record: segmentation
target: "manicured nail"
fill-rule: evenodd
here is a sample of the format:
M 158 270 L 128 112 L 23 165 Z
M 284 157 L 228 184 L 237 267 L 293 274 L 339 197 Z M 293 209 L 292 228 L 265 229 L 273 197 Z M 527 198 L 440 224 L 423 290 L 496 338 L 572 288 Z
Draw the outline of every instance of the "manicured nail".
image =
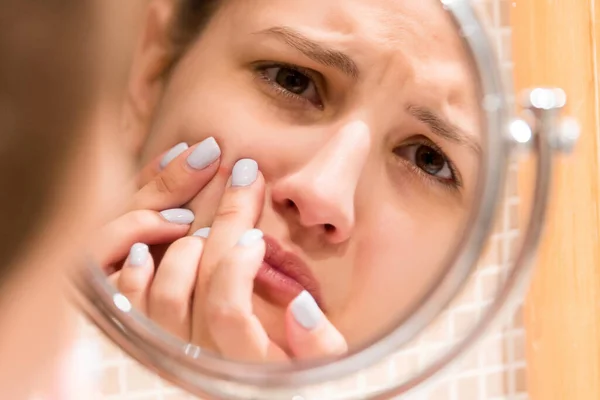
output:
M 188 149 L 190 147 L 185 143 L 179 143 L 172 148 L 167 152 L 163 158 L 160 163 L 160 168 L 163 169 L 169 164 L 176 158 Z
M 231 182 L 232 186 L 241 187 L 248 186 L 255 182 L 257 178 L 258 172 L 258 166 L 257 162 L 251 159 L 243 159 L 238 161 L 237 161 L 233 168 L 232 175 L 232 180 Z
M 149 253 L 149 248 L 146 244 L 140 243 L 136 243 L 131 247 L 129 257 L 129 263 L 131 266 L 138 267 L 145 265 L 148 259 Z
M 193 234 L 193 236 L 207 239 L 209 235 L 210 231 L 210 229 L 209 227 L 205 227 L 198 230 Z
M 291 304 L 291 310 L 295 319 L 301 326 L 310 331 L 319 326 L 323 318 L 323 314 L 313 297 L 306 291 L 304 291 L 294 299 Z
M 163 217 L 167 221 L 172 223 L 184 225 L 188 225 L 192 223 L 195 218 L 194 214 L 190 210 L 186 209 L 171 209 L 169 210 L 165 210 L 160 213 Z
M 263 235 L 264 236 L 262 231 L 258 229 L 253 229 L 244 233 L 237 243 L 238 246 L 250 246 L 259 241 L 263 239 Z
M 221 155 L 221 151 L 219 146 L 216 141 L 213 137 L 209 137 L 200 143 L 188 157 L 187 160 L 188 165 L 194 169 L 201 170 L 207 167 L 216 161 Z

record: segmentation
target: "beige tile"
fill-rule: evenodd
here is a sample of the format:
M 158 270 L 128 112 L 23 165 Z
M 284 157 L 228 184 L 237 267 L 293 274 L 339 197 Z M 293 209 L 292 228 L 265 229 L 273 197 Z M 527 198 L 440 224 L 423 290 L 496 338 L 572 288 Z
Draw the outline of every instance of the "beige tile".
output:
M 512 35 L 510 31 L 509 32 L 505 32 L 501 34 L 500 39 L 500 55 L 499 57 L 502 63 L 509 63 L 513 60 L 512 53 Z M 513 81 L 511 78 L 510 81 L 504 83 L 509 84 Z
M 98 340 L 100 344 L 100 349 L 103 361 L 106 362 L 115 362 L 124 359 L 124 355 L 120 349 L 106 338 L 102 336 Z
M 484 377 L 486 390 L 486 398 L 500 398 L 506 395 L 507 393 L 504 374 L 500 372 L 489 374 Z
M 451 399 L 451 384 L 447 382 L 442 382 L 435 385 L 425 398 L 428 400 L 447 400 Z
M 476 347 L 466 353 L 460 360 L 459 364 L 461 372 L 472 371 L 476 371 L 480 369 L 479 358 L 479 351 Z
M 497 292 L 499 288 L 500 278 L 499 272 L 493 271 L 487 271 L 479 277 L 480 281 L 480 292 L 482 301 L 491 301 L 494 299 Z
M 510 16 L 511 7 L 515 1 L 513 0 L 497 0 L 499 3 L 499 23 L 501 27 L 510 27 L 511 23 Z
M 526 369 L 524 368 L 519 368 L 511 372 L 514 373 L 515 389 L 516 393 L 520 394 L 521 393 L 526 393 L 527 391 L 527 382 Z
M 508 172 L 507 179 L 508 183 L 507 184 L 506 195 L 508 198 L 517 197 L 518 195 L 518 177 L 519 177 L 517 168 L 511 168 Z M 512 81 L 512 76 L 513 72 L 512 70 L 508 72 L 512 75 L 507 78 L 511 80 L 508 83 Z
M 116 395 L 121 393 L 121 388 L 119 374 L 120 376 L 120 368 L 115 366 L 111 367 L 107 367 L 103 369 L 102 374 L 99 385 L 100 392 L 104 395 Z
M 452 306 L 454 307 L 464 305 L 470 305 L 477 302 L 477 284 L 476 279 L 471 279 L 465 286 L 462 291 L 458 294 L 457 298 L 453 301 Z
M 490 337 L 484 341 L 481 345 L 480 350 L 482 354 L 482 363 L 481 367 L 484 368 L 494 367 L 498 367 L 502 366 L 505 362 L 504 351 L 504 341 L 502 337 Z
M 512 327 L 517 329 L 525 327 L 524 326 L 524 325 L 523 304 L 521 304 L 517 306 L 513 315 L 512 322 Z
M 479 400 L 480 396 L 479 392 L 479 385 L 477 377 L 469 377 L 467 378 L 463 378 L 458 380 L 456 384 L 457 386 L 457 398 L 461 400 Z
M 419 367 L 418 355 L 413 353 L 402 353 L 395 356 L 393 360 L 395 367 L 396 375 L 398 379 L 404 379 L 409 376 L 417 372 Z
M 461 338 L 467 333 L 471 330 L 474 324 L 478 319 L 479 315 L 477 309 L 470 309 L 466 310 L 454 311 L 452 316 L 454 328 L 454 334 L 455 338 Z
M 449 321 L 447 315 L 436 319 L 432 325 L 425 331 L 422 338 L 422 342 L 429 343 L 443 343 L 448 340 L 449 332 Z
M 494 1 L 490 0 L 482 0 L 478 2 L 480 3 L 480 5 L 479 9 L 481 9 L 484 18 L 486 18 L 489 23 L 494 25 L 495 19 Z
M 512 341 L 514 356 L 514 361 L 517 362 L 526 361 L 525 344 L 526 346 L 526 338 L 524 334 L 520 334 L 513 336 Z
M 378 388 L 383 386 L 387 384 L 390 380 L 390 373 L 389 375 L 390 367 L 390 362 L 384 362 L 365 372 L 365 379 L 367 387 L 372 388 Z
M 512 230 L 516 230 L 519 229 L 519 204 L 511 203 L 507 205 L 508 219 L 508 229 Z
M 488 243 L 484 254 L 480 263 L 481 267 L 487 266 L 491 266 L 500 264 L 499 240 L 493 237 Z
M 130 397 L 136 400 L 160 400 L 162 397 L 160 393 L 157 392 L 153 393 L 135 394 L 135 397 Z M 128 398 L 126 397 L 122 400 L 127 400 Z
M 515 236 L 517 237 L 509 237 L 505 239 L 508 241 L 509 245 L 508 257 L 507 262 L 513 262 L 518 252 L 521 241 L 519 236 Z
M 157 377 L 153 374 L 148 371 L 144 368 L 136 364 L 130 364 L 125 367 L 127 387 L 127 391 L 143 391 L 155 389 L 159 386 L 159 381 Z

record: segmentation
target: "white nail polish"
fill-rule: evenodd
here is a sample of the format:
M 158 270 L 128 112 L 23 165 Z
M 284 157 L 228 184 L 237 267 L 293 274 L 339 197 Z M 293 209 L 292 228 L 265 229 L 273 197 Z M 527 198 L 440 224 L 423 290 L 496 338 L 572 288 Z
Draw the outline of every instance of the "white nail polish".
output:
M 313 297 L 306 291 L 304 291 L 294 299 L 291 304 L 291 310 L 294 317 L 297 322 L 306 329 L 310 331 L 318 327 L 323 318 L 323 314 Z
M 264 236 L 262 231 L 257 229 L 253 229 L 244 233 L 237 243 L 238 246 L 250 246 L 259 241 L 263 239 L 263 235 Z
M 162 217 L 169 222 L 177 224 L 185 225 L 189 225 L 194 221 L 195 217 L 192 211 L 185 209 L 172 209 L 166 210 L 161 212 Z
M 175 159 L 189 148 L 187 144 L 182 142 L 176 145 L 167 152 L 163 158 L 160 163 L 160 168 L 163 169 Z
M 147 245 L 142 243 L 136 243 L 131 247 L 129 257 L 129 263 L 131 266 L 138 267 L 145 265 L 149 255 L 149 249 Z
M 187 162 L 190 167 L 197 170 L 201 170 L 209 166 L 215 162 L 221 155 L 221 151 L 216 141 L 213 137 L 209 137 L 200 143 L 188 157 Z
M 257 162 L 251 159 L 242 159 L 237 162 L 234 166 L 232 172 L 232 176 L 231 185 L 235 187 L 243 187 L 252 185 L 256 181 L 258 174 L 258 166 Z
M 210 228 L 208 227 L 204 227 L 206 228 L 202 228 L 196 231 L 192 236 L 199 237 L 207 239 L 210 233 Z

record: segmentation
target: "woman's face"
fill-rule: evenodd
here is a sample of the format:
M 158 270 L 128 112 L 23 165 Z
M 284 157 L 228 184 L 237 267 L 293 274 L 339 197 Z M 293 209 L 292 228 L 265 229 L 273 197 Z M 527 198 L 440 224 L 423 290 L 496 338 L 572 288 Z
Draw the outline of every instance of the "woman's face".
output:
M 480 126 L 477 91 L 466 54 L 452 24 L 437 1 L 387 0 L 255 0 L 224 0 L 221 8 L 164 81 L 156 81 L 156 54 L 166 39 L 160 35 L 146 35 L 150 42 L 134 67 L 130 107 L 138 110 L 149 104 L 152 112 L 136 114 L 138 121 L 131 130 L 145 139 L 142 157 L 146 162 L 180 142 L 195 143 L 213 135 L 222 149 L 221 169 L 213 181 L 188 205 L 196 215 L 193 230 L 210 226 L 235 161 L 244 158 L 255 158 L 267 182 L 267 199 L 258 227 L 284 248 L 303 259 L 318 283 L 322 308 L 352 348 L 386 329 L 424 293 L 461 233 L 475 193 L 480 156 Z M 257 314 L 273 340 L 284 342 L 283 307 L 258 290 L 253 303 Z

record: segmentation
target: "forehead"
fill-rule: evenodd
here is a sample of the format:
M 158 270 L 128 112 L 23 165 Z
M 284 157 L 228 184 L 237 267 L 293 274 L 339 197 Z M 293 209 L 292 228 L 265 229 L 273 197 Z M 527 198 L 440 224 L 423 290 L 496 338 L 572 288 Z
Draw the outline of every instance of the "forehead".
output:
M 479 127 L 477 86 L 470 59 L 462 40 L 450 16 L 443 8 L 439 0 L 226 0 L 214 21 L 221 25 L 228 26 L 227 40 L 239 43 L 239 48 L 249 48 L 258 41 L 266 39 L 254 34 L 276 27 L 289 28 L 326 47 L 346 54 L 354 61 L 364 77 L 372 84 L 389 88 L 397 99 L 399 93 L 408 94 L 404 99 L 417 100 L 423 106 L 435 108 L 442 111 L 474 136 L 479 136 Z
M 456 86 L 461 93 L 473 95 L 473 76 L 469 58 L 461 38 L 449 15 L 443 8 L 439 0 L 226 0 L 221 10 L 219 19 L 229 25 L 232 36 L 244 37 L 244 45 L 248 35 L 278 26 L 290 27 L 310 38 L 344 52 L 353 58 L 362 71 L 378 74 L 385 73 L 389 75 L 389 71 L 382 71 L 382 66 L 386 65 L 395 68 L 399 75 L 409 76 L 412 83 L 420 87 L 431 86 L 439 90 L 452 91 Z M 458 98 L 457 94 L 447 93 L 449 97 Z
M 317 35 L 320 39 L 352 49 L 362 44 L 369 44 L 372 51 L 398 50 L 400 46 L 405 53 L 424 58 L 440 57 L 457 59 L 464 56 L 461 41 L 449 16 L 443 9 L 439 0 L 226 0 L 221 10 L 223 15 L 229 20 L 239 33 L 262 30 L 272 26 L 289 26 L 302 29 L 305 33 Z

